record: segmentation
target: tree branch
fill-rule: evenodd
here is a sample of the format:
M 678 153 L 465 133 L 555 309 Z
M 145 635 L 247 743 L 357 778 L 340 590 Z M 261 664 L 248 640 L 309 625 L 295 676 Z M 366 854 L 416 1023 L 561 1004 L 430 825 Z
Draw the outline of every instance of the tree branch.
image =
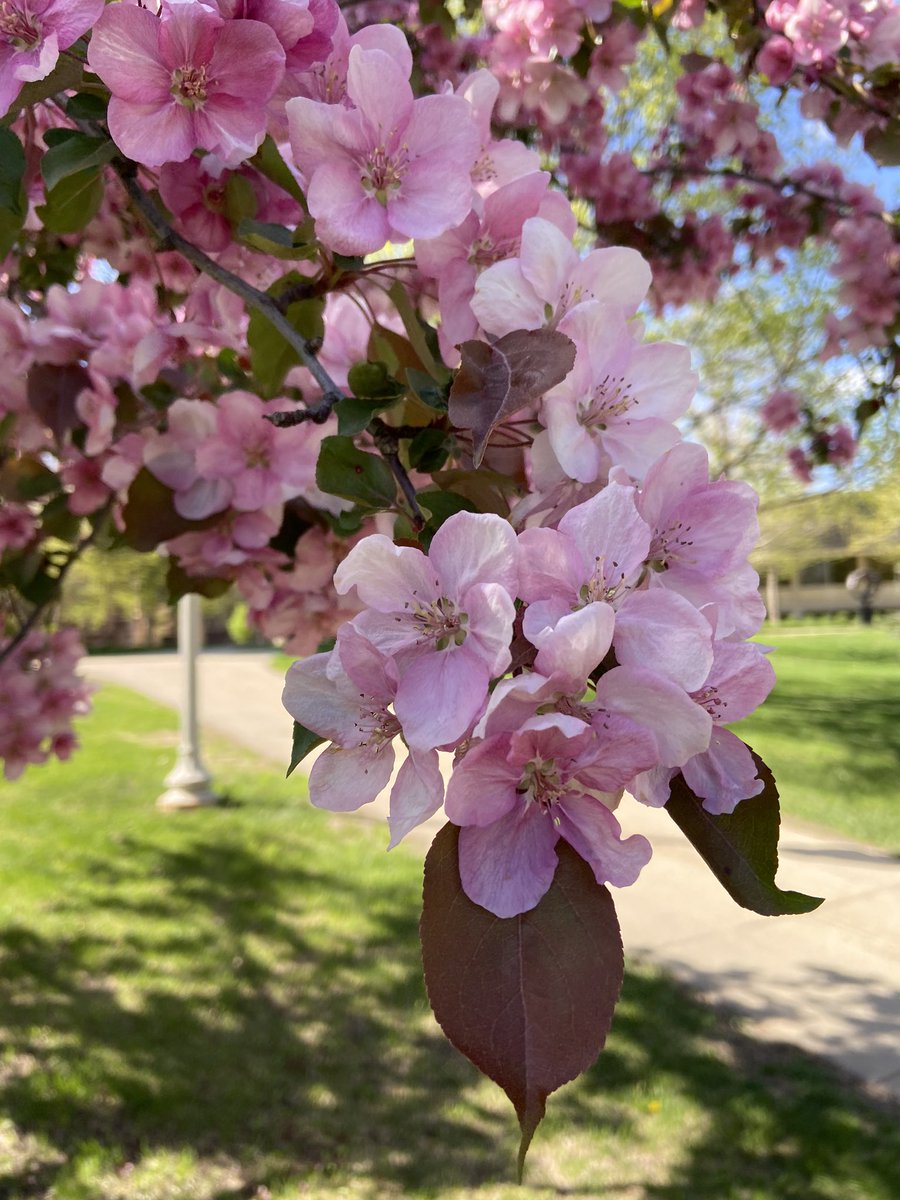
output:
M 336 403 L 344 398 L 343 392 L 320 363 L 312 346 L 289 322 L 276 301 L 218 263 L 172 228 L 162 213 L 138 181 L 136 170 L 128 165 L 113 161 L 113 165 L 133 203 L 163 248 L 174 249 L 205 274 L 242 299 L 246 305 L 265 317 L 295 351 L 323 392 L 321 400 L 302 413 L 286 414 L 296 418 L 292 421 L 274 421 L 276 425 L 292 424 L 306 419 L 321 423 L 325 421 Z

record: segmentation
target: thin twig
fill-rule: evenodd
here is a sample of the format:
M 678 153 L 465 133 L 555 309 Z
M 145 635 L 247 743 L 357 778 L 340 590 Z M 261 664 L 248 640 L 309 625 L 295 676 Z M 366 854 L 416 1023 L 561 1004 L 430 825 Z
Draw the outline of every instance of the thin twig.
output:
M 319 361 L 309 342 L 289 322 L 276 301 L 218 263 L 172 228 L 162 213 L 137 180 L 136 171 L 125 164 L 113 162 L 113 166 L 123 183 L 132 201 L 162 246 L 175 250 L 205 274 L 238 296 L 251 308 L 266 318 L 294 350 L 322 390 L 323 395 L 319 403 L 307 409 L 306 414 L 297 416 L 298 420 L 312 420 L 317 423 L 323 422 L 344 394 Z M 276 423 L 289 424 L 297 421 Z
M 408 436 L 405 427 L 393 428 L 378 417 L 374 417 L 367 428 L 372 436 L 376 447 L 394 475 L 408 505 L 414 529 L 418 532 L 423 528 L 426 522 L 417 500 L 417 494 L 408 474 L 399 457 L 398 444 L 401 437 Z
M 58 599 L 64 578 L 71 567 L 81 556 L 84 551 L 93 543 L 100 531 L 105 525 L 105 521 L 112 508 L 114 498 L 111 497 L 98 512 L 92 515 L 95 522 L 89 535 L 82 539 L 62 565 L 56 578 L 56 588 L 53 597 L 36 606 L 22 623 L 17 633 L 0 652 L 0 665 L 8 658 L 26 638 L 46 610 Z

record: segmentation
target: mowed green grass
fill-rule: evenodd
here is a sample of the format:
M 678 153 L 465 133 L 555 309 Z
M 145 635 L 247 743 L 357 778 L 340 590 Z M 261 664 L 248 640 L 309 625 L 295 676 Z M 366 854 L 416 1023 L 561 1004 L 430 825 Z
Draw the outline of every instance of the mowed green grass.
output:
M 900 855 L 900 628 L 876 624 L 870 627 L 839 625 L 788 629 L 766 626 L 757 640 L 774 647 L 771 657 L 779 681 L 771 696 L 756 713 L 733 728 L 770 764 L 778 783 L 784 813 L 837 831 Z
M 553 1097 L 530 1154 L 524 1192 L 512 1183 L 517 1132 L 509 1103 L 443 1040 L 426 1006 L 416 935 L 421 889 L 421 854 L 404 846 L 386 856 L 384 830 L 360 819 L 331 817 L 307 806 L 301 783 L 220 742 L 208 745 L 208 757 L 230 802 L 226 807 L 164 816 L 152 807 L 176 746 L 172 713 L 128 692 L 104 688 L 82 730 L 84 749 L 69 763 L 36 769 L 0 791 L 0 1194 L 3 1200 L 337 1200 L 510 1200 L 567 1196 L 646 1200 L 895 1200 L 900 1191 L 900 1107 L 877 1101 L 818 1061 L 787 1047 L 758 1044 L 667 979 L 646 968 L 630 970 L 607 1049 L 591 1072 Z

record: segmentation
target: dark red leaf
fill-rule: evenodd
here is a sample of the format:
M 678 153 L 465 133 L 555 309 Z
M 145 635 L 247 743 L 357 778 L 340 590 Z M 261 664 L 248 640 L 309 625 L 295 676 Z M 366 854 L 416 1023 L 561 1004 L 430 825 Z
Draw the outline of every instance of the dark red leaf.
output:
M 559 864 L 551 888 L 535 908 L 514 918 L 499 918 L 469 900 L 461 887 L 458 865 L 458 827 L 448 823 L 437 835 L 426 858 L 423 911 L 420 926 L 426 986 L 437 1019 L 451 1043 L 506 1092 L 515 1107 L 522 1133 L 519 1157 L 520 1177 L 529 1143 L 544 1113 L 547 1095 L 588 1068 L 603 1046 L 621 986 L 623 974 L 623 951 L 617 918 L 609 891 L 597 883 L 589 866 L 563 841 L 558 842 Z
M 779 861 L 777 852 L 780 821 L 779 794 L 771 771 L 759 757 L 751 751 L 764 787 L 760 794 L 740 802 L 731 815 L 714 815 L 707 812 L 680 773 L 673 781 L 667 811 L 710 868 L 725 889 L 739 905 L 762 915 L 786 915 L 810 912 L 823 903 L 822 899 L 791 891 L 783 891 L 774 883 Z
M 187 532 L 207 528 L 217 521 L 219 513 L 200 520 L 190 520 L 182 517 L 174 508 L 174 493 L 146 469 L 142 467 L 129 488 L 127 499 L 123 510 L 124 538 L 128 545 L 139 551 L 152 551 L 161 543 Z
M 558 331 L 542 330 L 518 330 L 505 335 L 492 345 L 478 341 L 466 341 L 459 346 L 462 362 L 452 385 L 449 401 L 449 417 L 455 427 L 472 430 L 474 464 L 479 466 L 491 433 L 498 424 L 528 403 L 538 398 L 565 378 L 574 366 L 575 347 L 570 339 Z
M 29 406 L 52 432 L 57 442 L 61 442 L 66 433 L 75 426 L 78 420 L 75 404 L 78 396 L 83 390 L 93 385 L 86 369 L 77 364 L 60 365 L 39 363 L 32 366 L 28 374 L 27 393 Z

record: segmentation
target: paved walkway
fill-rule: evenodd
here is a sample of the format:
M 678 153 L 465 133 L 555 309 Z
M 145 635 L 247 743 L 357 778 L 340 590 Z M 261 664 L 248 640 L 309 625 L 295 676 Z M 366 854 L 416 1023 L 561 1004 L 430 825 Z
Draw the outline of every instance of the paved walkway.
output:
M 816 912 L 798 917 L 762 918 L 737 907 L 723 892 L 665 813 L 627 803 L 620 814 L 626 833 L 643 832 L 654 845 L 654 857 L 635 886 L 615 893 L 627 952 L 663 967 L 713 1001 L 725 1004 L 743 1016 L 745 1029 L 763 1039 L 788 1042 L 825 1057 L 900 1099 L 900 862 L 884 853 L 833 835 L 817 836 L 788 824 L 782 831 L 780 885 L 828 898 Z M 280 705 L 281 677 L 272 669 L 270 652 L 208 651 L 200 659 L 201 722 L 284 767 L 289 759 L 291 721 Z M 166 704 L 177 707 L 180 693 L 180 668 L 174 652 L 148 655 L 99 657 L 88 660 L 87 675 L 95 681 L 126 685 Z M 410 836 L 424 846 L 442 822 L 436 818 Z M 360 814 L 382 823 L 387 813 L 381 799 Z

